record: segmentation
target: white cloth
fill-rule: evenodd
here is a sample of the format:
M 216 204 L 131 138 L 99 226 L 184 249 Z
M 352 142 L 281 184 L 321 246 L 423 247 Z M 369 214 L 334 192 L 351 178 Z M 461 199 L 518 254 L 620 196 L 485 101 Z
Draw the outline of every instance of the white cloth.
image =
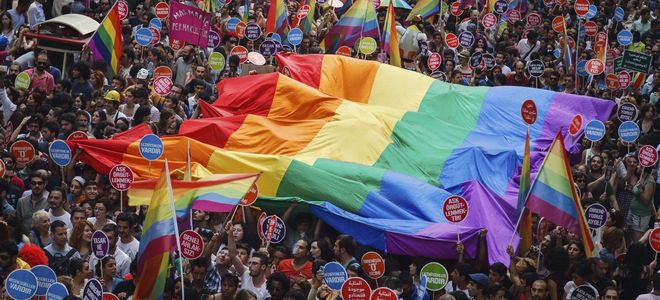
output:
M 36 29 L 36 25 L 40 23 L 45 21 L 45 15 L 42 4 L 36 1 L 34 1 L 29 7 L 27 12 L 28 18 L 28 23 L 30 27 L 32 30 Z
M 73 226 L 70 219 L 71 219 L 70 213 L 64 211 L 64 214 L 60 216 L 55 216 L 53 215 L 51 210 L 49 210 L 48 213 L 49 219 L 51 223 L 56 220 L 59 220 L 65 223 L 67 229 L 72 229 Z
M 115 278 L 122 278 L 130 272 L 130 268 L 131 260 L 128 255 L 118 248 L 116 248 L 114 253 L 108 253 L 115 258 L 117 271 Z M 90 268 L 95 268 L 99 260 L 93 254 L 89 258 L 89 262 Z
M 126 244 L 121 241 L 121 238 L 117 243 L 117 247 L 129 256 L 131 260 L 135 259 L 139 249 L 140 242 L 136 239 L 134 238 L 130 243 L 126 243 Z
M 271 297 L 266 287 L 266 282 L 265 282 L 259 287 L 258 288 L 253 285 L 253 282 L 248 270 L 245 270 L 242 275 L 241 278 L 241 289 L 245 289 L 249 290 L 253 292 L 257 295 L 257 300 L 264 300 Z

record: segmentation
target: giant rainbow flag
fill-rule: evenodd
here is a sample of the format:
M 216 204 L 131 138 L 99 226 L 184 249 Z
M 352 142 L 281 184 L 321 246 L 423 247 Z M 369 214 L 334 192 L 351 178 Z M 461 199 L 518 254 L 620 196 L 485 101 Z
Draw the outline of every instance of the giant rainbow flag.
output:
M 518 177 L 524 152 L 525 126 L 519 116 L 521 103 L 530 97 L 535 100 L 539 111 L 538 120 L 530 129 L 532 175 L 557 131 L 566 128 L 574 114 L 580 113 L 587 119 L 606 120 L 614 106 L 611 102 L 587 97 L 519 87 L 467 87 L 438 81 L 426 76 L 389 65 L 332 55 L 279 55 L 278 66 L 287 69 L 292 78 L 276 73 L 223 80 L 218 86 L 220 96 L 213 105 L 221 109 L 225 116 L 184 122 L 178 136 L 164 137 L 165 154 L 175 169 L 186 165 L 186 144 L 190 141 L 191 161 L 216 173 L 262 173 L 258 181 L 260 196 L 279 198 L 259 200 L 264 204 L 280 207 L 284 197 L 298 198 L 307 203 L 310 211 L 339 231 L 355 236 L 359 243 L 394 253 L 441 258 L 455 258 L 456 232 L 460 233 L 468 257 L 475 257 L 480 229 L 488 228 L 487 242 L 490 262 L 508 261 L 505 236 L 512 236 L 517 215 Z M 152 162 L 150 174 L 147 162 L 138 155 L 138 141 L 76 140 L 76 147 L 83 150 L 80 158 L 103 173 L 116 163 L 129 164 L 139 178 L 153 178 L 162 165 L 160 160 Z M 470 203 L 471 210 L 467 219 L 460 225 L 449 224 L 441 212 L 442 202 L 452 194 L 463 195 Z M 577 153 L 578 141 L 568 138 L 565 144 L 572 153 Z
M 326 53 L 335 53 L 338 47 L 345 45 L 353 48 L 358 38 L 371 37 L 379 41 L 379 30 L 376 12 L 372 0 L 356 0 L 350 7 L 332 27 L 325 37 L 320 46 L 325 49 Z
M 419 0 L 408 15 L 406 20 L 409 21 L 413 19 L 417 15 L 421 15 L 422 19 L 426 19 L 438 13 L 440 8 L 440 0 Z
M 94 60 L 100 60 L 109 64 L 108 73 L 108 78 L 111 78 L 119 72 L 119 65 L 121 57 L 123 53 L 123 45 L 121 31 L 121 20 L 119 15 L 118 4 L 115 2 L 97 30 L 90 39 L 88 43 L 88 46 L 93 56 Z

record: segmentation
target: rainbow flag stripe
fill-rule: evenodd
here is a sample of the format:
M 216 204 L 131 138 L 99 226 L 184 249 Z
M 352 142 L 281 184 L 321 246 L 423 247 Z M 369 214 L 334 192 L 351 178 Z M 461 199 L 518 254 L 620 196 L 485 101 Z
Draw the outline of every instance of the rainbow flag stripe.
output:
M 611 102 L 580 96 L 519 87 L 470 87 L 448 84 L 420 74 L 389 65 L 332 55 L 278 55 L 278 66 L 287 68 L 292 78 L 276 73 L 223 80 L 218 86 L 220 97 L 213 105 L 234 115 L 183 122 L 179 136 L 164 137 L 165 154 L 175 169 L 186 165 L 186 144 L 190 141 L 191 161 L 215 173 L 262 173 L 257 182 L 261 197 L 294 197 L 307 201 L 311 212 L 342 232 L 355 236 L 360 243 L 390 252 L 449 259 L 454 257 L 456 232 L 460 233 L 468 257 L 475 257 L 480 228 L 487 228 L 491 234 L 486 237 L 490 262 L 507 261 L 505 240 L 496 237 L 513 235 L 516 218 L 518 182 L 512 179 L 522 163 L 525 126 L 519 118 L 520 106 L 525 99 L 534 98 L 539 111 L 538 120 L 530 129 L 531 147 L 537 150 L 531 157 L 531 165 L 540 160 L 552 137 L 578 112 L 588 119 L 606 120 L 614 106 Z M 120 162 L 130 165 L 139 178 L 154 177 L 149 172 L 148 163 L 138 155 L 138 142 L 88 140 L 76 142 L 76 147 L 82 149 L 81 160 L 91 164 L 101 172 Z M 453 194 L 463 195 L 472 205 L 468 219 L 459 226 L 449 224 L 438 211 L 443 200 Z M 151 163 L 152 171 L 163 167 L 160 160 Z M 280 198 L 260 201 L 282 205 Z M 578 144 L 576 140 L 567 142 L 570 148 Z
M 97 30 L 90 39 L 88 44 L 94 60 L 100 60 L 109 64 L 108 77 L 111 78 L 119 72 L 119 65 L 121 57 L 123 53 L 123 42 L 121 32 L 121 23 L 117 3 L 115 3 L 99 26 Z
M 530 189 L 526 207 L 555 224 L 565 227 L 570 231 L 579 234 L 585 247 L 585 251 L 589 257 L 594 256 L 596 250 L 584 215 L 584 211 L 577 195 L 572 177 L 571 170 L 567 155 L 565 151 L 563 139 L 561 132 L 559 132 L 550 148 L 544 161 L 540 168 L 534 183 Z
M 517 212 L 520 216 L 519 233 L 521 240 L 518 249 L 519 249 L 518 253 L 523 253 L 527 251 L 532 244 L 532 217 L 531 212 L 525 208 L 525 201 L 528 195 L 530 187 L 530 150 L 529 131 L 527 131 L 525 141 L 525 146 L 520 175 L 518 199 Z
M 320 46 L 325 49 L 326 53 L 335 53 L 338 47 L 345 45 L 353 48 L 359 38 L 371 37 L 379 41 L 379 30 L 376 13 L 372 0 L 356 0 L 350 7 L 341 17 L 337 23 L 330 29 Z
M 419 15 L 424 19 L 427 19 L 435 14 L 439 13 L 440 5 L 440 0 L 419 0 L 416 4 L 412 9 L 408 16 L 406 20 L 408 21 L 412 20 L 414 16 Z
M 138 262 L 137 275 L 138 279 L 134 295 L 134 299 L 159 299 L 165 287 L 165 282 L 169 274 L 168 269 L 170 257 L 170 251 L 177 248 L 177 240 L 175 234 L 177 229 L 174 220 L 174 213 L 171 203 L 173 200 L 170 195 L 169 173 L 166 165 L 162 171 L 153 190 L 153 194 L 149 203 L 150 206 L 144 222 L 143 232 L 137 257 Z
M 288 11 L 286 6 L 283 0 L 274 0 L 271 4 L 269 9 L 267 18 L 266 23 L 266 32 L 271 32 L 279 34 L 283 40 L 286 39 L 289 28 L 288 17 Z
M 389 54 L 390 63 L 391 65 L 401 67 L 402 65 L 401 60 L 401 56 L 399 46 L 399 40 L 398 35 L 396 29 L 396 23 L 394 11 L 394 6 L 390 4 L 386 17 L 383 32 L 383 36 L 381 40 L 382 45 L 381 47 L 384 52 Z

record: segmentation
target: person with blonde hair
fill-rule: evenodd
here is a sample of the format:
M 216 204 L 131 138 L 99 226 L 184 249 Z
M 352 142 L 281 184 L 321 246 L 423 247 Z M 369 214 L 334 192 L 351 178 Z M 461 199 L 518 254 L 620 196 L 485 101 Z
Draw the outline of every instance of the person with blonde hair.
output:
M 48 214 L 45 210 L 38 210 L 32 214 L 32 229 L 30 230 L 29 237 L 31 242 L 36 244 L 40 247 L 43 248 L 47 246 L 51 243 L 52 239 L 49 229 L 50 227 L 50 222 Z

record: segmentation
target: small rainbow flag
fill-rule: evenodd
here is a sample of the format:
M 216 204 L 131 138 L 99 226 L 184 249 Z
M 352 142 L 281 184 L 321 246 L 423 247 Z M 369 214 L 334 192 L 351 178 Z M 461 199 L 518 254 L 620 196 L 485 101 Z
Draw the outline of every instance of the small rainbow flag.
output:
M 440 3 L 439 0 L 419 0 L 409 14 L 406 20 L 408 21 L 412 20 L 414 16 L 419 15 L 424 19 L 428 18 L 439 12 Z
M 371 37 L 377 40 L 379 39 L 379 30 L 376 12 L 371 0 L 357 0 L 346 12 L 334 26 L 330 30 L 322 42 L 320 46 L 325 49 L 325 53 L 335 53 L 338 48 L 343 45 L 354 47 L 358 38 Z
M 315 24 L 314 16 L 316 9 L 316 0 L 307 0 L 306 3 L 309 7 L 309 11 L 306 17 L 302 20 L 300 20 L 300 27 L 303 31 L 306 36 L 313 28 L 314 30 L 314 22 Z
M 288 32 L 289 28 L 288 17 L 288 11 L 283 1 L 284 0 L 274 0 L 271 4 L 268 13 L 266 24 L 266 32 L 271 32 L 279 34 L 283 40 L 286 39 Z
M 165 283 L 169 273 L 168 269 L 171 251 L 177 249 L 179 233 L 175 221 L 175 216 L 172 191 L 167 160 L 165 160 L 164 168 L 152 192 L 152 196 L 149 203 L 149 207 L 144 224 L 143 232 L 138 253 L 137 281 L 134 295 L 134 299 L 158 299 L 162 297 L 162 292 L 165 287 Z
M 383 29 L 383 34 L 381 42 L 383 51 L 389 54 L 390 64 L 396 66 L 401 67 L 401 56 L 399 48 L 399 40 L 398 35 L 396 29 L 396 23 L 394 11 L 394 5 L 389 5 Z
M 121 57 L 123 54 L 123 44 L 121 32 L 121 22 L 118 9 L 117 2 L 115 3 L 106 16 L 95 33 L 93 35 L 88 42 L 88 46 L 93 56 L 93 60 L 101 60 L 109 63 L 110 67 L 108 70 L 107 78 L 111 78 L 119 72 L 119 64 Z
M 532 217 L 531 212 L 527 209 L 525 209 L 525 201 L 529 193 L 530 185 L 530 142 L 529 129 L 527 129 L 522 167 L 521 169 L 518 198 L 517 214 L 520 215 L 519 236 L 520 234 L 521 240 L 518 249 L 518 253 L 524 253 L 530 248 L 532 241 Z
M 563 46 L 563 58 L 566 71 L 568 71 L 572 65 L 573 60 L 572 57 L 572 53 L 570 48 L 568 36 L 566 26 L 566 22 L 564 19 L 563 26 L 564 41 Z
M 526 205 L 528 209 L 547 219 L 556 225 L 565 227 L 569 231 L 576 233 L 581 237 L 587 256 L 590 257 L 597 255 L 597 251 L 588 228 L 582 206 L 578 198 L 564 146 L 562 133 L 559 132 L 553 142 L 540 168 L 536 178 L 529 192 Z

